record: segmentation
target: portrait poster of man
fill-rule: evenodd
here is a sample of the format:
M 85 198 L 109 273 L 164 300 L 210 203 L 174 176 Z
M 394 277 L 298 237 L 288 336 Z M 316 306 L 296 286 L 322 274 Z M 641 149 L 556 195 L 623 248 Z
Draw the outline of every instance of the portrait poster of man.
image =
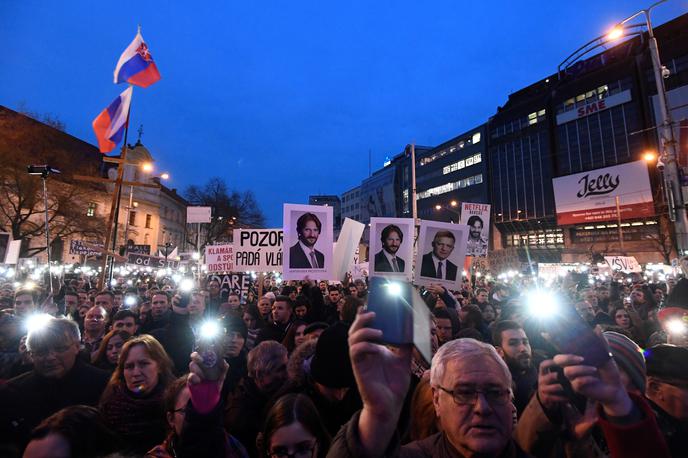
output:
M 333 254 L 333 208 L 326 206 L 284 204 L 283 223 L 284 242 L 283 263 L 283 276 L 284 280 L 318 279 L 330 279 Z
M 409 218 L 371 218 L 370 227 L 370 251 L 369 260 L 371 276 L 380 276 L 405 278 L 410 281 L 412 277 L 412 265 L 414 234 L 413 220 Z
M 427 286 L 432 283 L 444 286 L 449 289 L 460 289 L 462 281 L 462 274 L 466 253 L 466 248 L 468 232 L 468 226 L 464 225 L 421 220 L 415 272 L 415 284 Z
M 489 241 L 490 215 L 490 204 L 484 204 L 463 202 L 462 206 L 460 223 L 467 225 L 469 230 L 466 256 L 487 256 Z

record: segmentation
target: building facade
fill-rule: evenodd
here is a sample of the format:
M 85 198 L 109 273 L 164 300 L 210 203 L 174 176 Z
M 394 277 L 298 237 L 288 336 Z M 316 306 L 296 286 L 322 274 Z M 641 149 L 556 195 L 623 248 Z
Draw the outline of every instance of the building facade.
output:
M 341 218 L 343 222 L 347 218 L 349 218 L 359 222 L 361 218 L 360 197 L 360 186 L 357 186 L 345 192 L 341 195 Z
M 333 208 L 333 228 L 336 234 L 341 228 L 342 221 L 341 210 L 342 205 L 339 196 L 335 195 L 314 195 L 309 197 L 309 205 L 314 205 L 329 206 Z

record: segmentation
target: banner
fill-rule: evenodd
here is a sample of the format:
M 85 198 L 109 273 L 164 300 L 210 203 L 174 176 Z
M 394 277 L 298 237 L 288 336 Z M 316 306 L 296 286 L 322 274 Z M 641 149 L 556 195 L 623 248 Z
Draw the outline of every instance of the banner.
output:
M 206 281 L 208 282 L 212 280 L 219 282 L 221 294 L 224 298 L 231 292 L 235 293 L 239 295 L 242 303 L 245 303 L 247 295 L 251 285 L 250 275 L 242 273 L 228 273 L 224 274 L 208 274 Z
M 616 201 L 619 197 L 619 212 L 621 219 L 640 218 L 653 216 L 655 212 L 647 167 L 645 161 L 636 161 L 619 165 L 566 176 L 553 179 L 553 183 L 558 225 L 566 225 L 604 221 L 614 221 L 618 219 Z
M 129 245 L 126 245 L 126 250 L 128 253 L 137 254 L 141 254 L 150 255 L 151 253 L 151 245 L 141 244 L 133 244 Z
M 225 244 L 221 245 L 211 245 L 205 247 L 205 255 L 204 264 L 206 265 L 208 273 L 231 272 L 234 270 L 234 266 L 233 245 L 229 244 Z
M 633 272 L 642 272 L 641 266 L 637 261 L 635 257 L 619 256 L 606 256 L 605 260 L 609 266 L 613 271 L 621 271 L 626 273 Z
M 283 254 L 282 250 L 283 242 L 283 230 L 279 228 L 272 229 L 234 229 L 233 234 L 234 262 L 234 270 L 238 272 L 243 271 L 266 272 L 282 272 L 282 262 Z
M 69 254 L 76 255 L 82 255 L 91 257 L 95 256 L 99 256 L 102 252 L 103 248 L 103 244 L 97 243 L 84 242 L 80 240 L 70 240 Z
M 171 259 L 165 260 L 165 258 L 161 258 L 157 257 L 139 254 L 132 253 L 127 255 L 127 264 L 131 264 L 140 267 L 149 267 L 158 269 L 165 268 L 170 268 L 175 269 L 179 267 L 179 262 L 175 260 Z
M 538 273 L 538 277 L 548 278 L 553 279 L 559 276 L 563 277 L 569 272 L 574 272 L 578 270 L 581 266 L 577 263 L 537 263 Z
M 489 243 L 490 215 L 490 204 L 485 204 L 463 202 L 462 205 L 460 224 L 466 224 L 468 227 L 467 256 L 487 256 Z

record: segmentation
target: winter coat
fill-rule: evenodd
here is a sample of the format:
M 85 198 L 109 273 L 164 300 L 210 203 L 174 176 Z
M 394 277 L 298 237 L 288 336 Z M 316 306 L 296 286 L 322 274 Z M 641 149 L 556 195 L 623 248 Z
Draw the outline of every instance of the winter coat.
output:
M 107 383 L 109 374 L 82 361 L 77 359 L 71 370 L 61 379 L 44 378 L 32 370 L 7 381 L 4 385 L 0 385 L 0 444 L 16 444 L 22 448 L 27 444 L 31 430 L 46 418 L 65 407 L 75 405 L 83 405 L 96 406 Z
M 244 377 L 239 383 L 233 392 L 229 394 L 225 403 L 225 409 L 224 424 L 227 432 L 238 439 L 246 448 L 250 456 L 257 456 L 256 440 L 258 433 L 262 430 L 266 407 L 270 398 L 261 392 L 250 377 Z

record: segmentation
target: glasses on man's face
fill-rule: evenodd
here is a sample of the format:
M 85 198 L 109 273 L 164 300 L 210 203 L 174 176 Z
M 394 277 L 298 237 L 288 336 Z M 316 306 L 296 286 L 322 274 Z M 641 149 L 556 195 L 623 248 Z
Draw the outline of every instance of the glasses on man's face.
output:
M 35 358 L 46 358 L 49 354 L 60 355 L 68 351 L 71 347 L 71 345 L 61 345 L 51 348 L 43 348 L 30 351 L 30 355 Z
M 509 390 L 496 387 L 491 387 L 482 389 L 478 389 L 474 387 L 458 387 L 453 390 L 449 390 L 443 387 L 439 386 L 437 387 L 451 396 L 456 404 L 461 405 L 474 405 L 478 399 L 478 395 L 482 394 L 489 404 L 494 405 L 504 405 L 510 402 L 511 398 L 511 393 Z
M 276 446 L 272 448 L 268 455 L 272 458 L 311 458 L 317 445 L 315 441 L 305 441 L 295 445 L 292 452 L 290 452 L 288 447 L 284 446 Z

